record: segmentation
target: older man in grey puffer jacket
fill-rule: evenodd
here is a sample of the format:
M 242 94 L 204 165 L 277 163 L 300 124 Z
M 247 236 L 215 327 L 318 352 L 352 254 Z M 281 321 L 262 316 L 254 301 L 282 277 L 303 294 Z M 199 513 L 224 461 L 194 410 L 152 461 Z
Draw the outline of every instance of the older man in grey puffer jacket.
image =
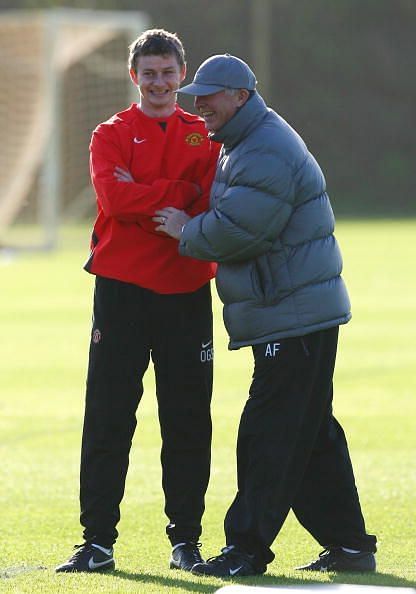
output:
M 255 365 L 250 394 L 241 418 L 237 445 L 238 491 L 225 519 L 226 546 L 220 555 L 193 567 L 192 573 L 220 576 L 253 575 L 263 573 L 274 556 L 270 547 L 290 510 L 325 549 L 318 560 L 300 568 L 306 570 L 375 571 L 376 538 L 366 532 L 345 437 L 341 427 L 332 414 L 332 385 L 339 325 L 350 321 L 350 304 L 346 288 L 341 276 L 342 258 L 334 234 L 334 218 L 321 169 L 301 138 L 282 117 L 267 107 L 256 90 L 255 75 L 243 61 L 228 54 L 209 58 L 199 68 L 192 83 L 180 91 L 196 95 L 195 106 L 205 120 L 211 139 L 223 144 L 211 193 L 211 209 L 191 220 L 184 212 L 169 208 L 157 212 L 158 230 L 180 239 L 179 250 L 182 255 L 218 262 L 217 289 L 224 306 L 224 322 L 230 337 L 230 349 L 252 345 Z

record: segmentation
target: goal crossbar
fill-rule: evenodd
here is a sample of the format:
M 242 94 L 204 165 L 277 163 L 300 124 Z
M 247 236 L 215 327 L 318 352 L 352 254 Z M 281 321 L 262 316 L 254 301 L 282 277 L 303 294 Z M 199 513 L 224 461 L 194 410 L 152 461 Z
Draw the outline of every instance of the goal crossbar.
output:
M 35 179 L 39 178 L 38 205 L 38 224 L 43 230 L 42 244 L 47 248 L 55 247 L 59 224 L 63 158 L 62 153 L 62 88 L 65 72 L 98 49 L 123 34 L 131 41 L 146 27 L 149 21 L 143 12 L 60 8 L 46 10 L 32 11 L 9 11 L 0 15 L 0 31 L 5 32 L 1 43 L 0 73 L 7 72 L 6 80 L 11 82 L 0 99 L 4 96 L 4 108 L 0 107 L 0 124 L 5 140 L 3 147 L 7 151 L 9 137 L 13 147 L 10 154 L 0 160 L 0 239 L 16 219 L 27 202 L 29 193 Z M 27 69 L 27 63 L 37 84 L 30 89 L 32 96 L 27 98 L 24 126 L 12 121 L 14 113 L 10 93 L 15 93 L 17 98 L 25 94 L 26 89 L 14 89 L 22 75 L 19 70 L 23 65 Z M 23 55 L 18 44 L 34 30 L 39 42 L 34 44 L 33 55 Z M 126 99 L 132 101 L 134 88 L 130 84 L 131 93 Z M 15 39 L 16 48 L 11 47 L 11 39 Z M 123 73 L 118 56 L 117 67 Z M 122 58 L 127 65 L 127 54 Z M 101 63 L 97 59 L 98 69 Z

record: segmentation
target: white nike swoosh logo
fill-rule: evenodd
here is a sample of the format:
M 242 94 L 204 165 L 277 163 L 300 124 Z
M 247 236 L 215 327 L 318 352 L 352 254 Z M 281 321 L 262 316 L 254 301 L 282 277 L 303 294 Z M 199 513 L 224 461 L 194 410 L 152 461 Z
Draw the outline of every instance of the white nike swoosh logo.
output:
M 231 569 L 230 567 L 229 572 L 230 576 L 234 576 L 235 575 L 241 570 L 243 566 L 239 566 L 239 567 L 235 569 Z
M 139 144 L 144 142 L 148 139 L 139 139 L 136 137 L 134 137 L 133 142 L 137 144 Z
M 99 563 L 94 562 L 94 558 L 92 557 L 89 559 L 88 566 L 90 570 L 94 570 L 110 563 L 112 563 L 113 559 L 112 558 L 104 561 L 102 562 L 97 562 Z
M 212 343 L 212 339 L 210 340 L 206 343 L 202 343 L 201 345 L 203 349 L 207 347 Z

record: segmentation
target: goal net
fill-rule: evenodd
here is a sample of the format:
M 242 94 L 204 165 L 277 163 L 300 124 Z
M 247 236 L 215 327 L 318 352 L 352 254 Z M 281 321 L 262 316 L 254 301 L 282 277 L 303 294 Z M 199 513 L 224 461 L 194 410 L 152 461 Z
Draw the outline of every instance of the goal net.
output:
M 97 124 L 126 107 L 136 98 L 135 90 L 129 79 L 127 67 L 128 46 L 148 25 L 146 14 L 137 12 L 101 11 L 58 8 L 45 11 L 13 11 L 0 14 L 0 125 L 2 140 L 0 155 L 0 247 L 53 248 L 56 244 L 60 222 L 64 219 L 79 219 L 94 211 L 94 200 L 89 178 L 88 147 L 91 133 Z

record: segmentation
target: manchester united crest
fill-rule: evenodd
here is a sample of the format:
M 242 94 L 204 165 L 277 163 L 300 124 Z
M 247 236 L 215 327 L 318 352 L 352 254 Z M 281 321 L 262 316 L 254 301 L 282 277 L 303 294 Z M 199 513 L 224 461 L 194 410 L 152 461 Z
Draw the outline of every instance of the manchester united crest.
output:
M 206 137 L 197 132 L 192 132 L 194 133 L 188 134 L 185 138 L 185 142 L 190 145 L 193 146 L 199 146 L 204 142 L 205 138 Z

